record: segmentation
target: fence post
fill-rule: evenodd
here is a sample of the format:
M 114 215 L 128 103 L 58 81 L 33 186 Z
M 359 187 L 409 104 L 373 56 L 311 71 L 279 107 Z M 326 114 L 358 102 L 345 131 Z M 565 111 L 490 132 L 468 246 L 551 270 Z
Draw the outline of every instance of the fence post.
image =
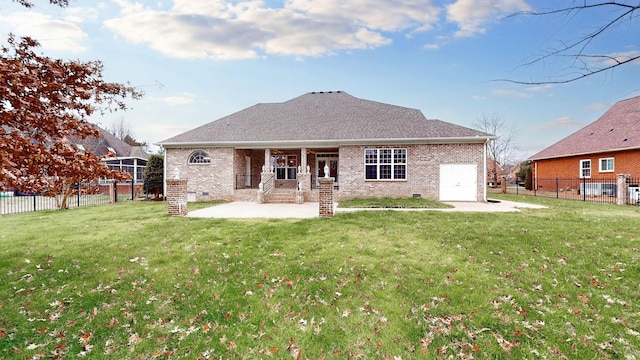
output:
M 32 196 L 33 200 L 33 208 L 34 212 L 37 211 L 36 207 L 37 201 L 36 199 L 37 195 L 34 195 Z
M 81 187 L 81 183 L 79 180 L 77 183 L 77 207 L 80 207 Z
M 583 184 L 582 188 L 583 192 L 583 201 L 587 202 L 586 201 L 586 177 L 583 177 L 582 180 Z
M 555 178 L 556 182 L 556 199 L 559 199 L 559 181 L 558 177 Z
M 116 180 L 111 179 L 110 181 L 109 179 L 109 187 L 110 203 L 116 203 L 117 201 L 117 187 Z
M 630 203 L 629 194 L 629 184 L 630 174 L 617 174 L 617 183 L 616 194 L 617 198 L 616 201 L 617 205 L 626 205 Z
M 131 200 L 133 201 L 134 199 L 135 191 L 134 187 L 135 183 L 134 184 L 134 180 L 132 177 L 131 188 Z

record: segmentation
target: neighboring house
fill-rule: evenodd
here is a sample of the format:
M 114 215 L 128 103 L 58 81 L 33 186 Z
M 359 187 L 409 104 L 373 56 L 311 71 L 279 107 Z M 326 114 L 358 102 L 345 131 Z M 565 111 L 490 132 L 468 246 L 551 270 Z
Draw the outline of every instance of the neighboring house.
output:
M 85 138 L 77 137 L 72 137 L 68 139 L 77 147 L 83 150 L 89 151 L 102 158 L 103 162 L 112 170 L 120 170 L 129 173 L 136 184 L 143 184 L 143 171 L 147 163 L 149 156 L 141 146 L 132 146 L 102 128 L 94 126 L 100 133 L 99 137 L 89 137 Z
M 613 106 L 597 120 L 565 138 L 534 155 L 529 159 L 533 161 L 532 168 L 534 179 L 589 179 L 593 181 L 614 179 L 617 174 L 628 174 L 635 178 L 640 177 L 640 96 L 620 101 Z
M 500 163 L 487 157 L 487 174 L 486 179 L 488 186 L 493 187 L 497 186 L 501 183 L 502 177 L 504 174 L 504 170 Z
M 231 200 L 256 201 L 259 190 L 264 192 L 266 201 L 276 201 L 268 194 L 302 192 L 305 201 L 317 201 L 318 177 L 325 177 L 325 170 L 334 180 L 336 200 L 373 197 L 419 197 L 447 201 L 486 201 L 486 142 L 496 137 L 483 132 L 437 120 L 427 120 L 419 110 L 356 98 L 342 91 L 331 92 L 312 92 L 281 103 L 264 103 L 258 104 L 158 143 L 165 149 L 165 178 L 173 178 L 175 174 L 188 181 L 188 200 Z

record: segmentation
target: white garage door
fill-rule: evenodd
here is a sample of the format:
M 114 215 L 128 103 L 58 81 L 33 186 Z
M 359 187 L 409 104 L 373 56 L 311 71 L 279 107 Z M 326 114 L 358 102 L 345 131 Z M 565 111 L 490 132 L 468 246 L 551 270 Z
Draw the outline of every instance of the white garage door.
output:
M 477 201 L 477 165 L 473 164 L 440 164 L 440 191 L 439 193 L 440 201 Z

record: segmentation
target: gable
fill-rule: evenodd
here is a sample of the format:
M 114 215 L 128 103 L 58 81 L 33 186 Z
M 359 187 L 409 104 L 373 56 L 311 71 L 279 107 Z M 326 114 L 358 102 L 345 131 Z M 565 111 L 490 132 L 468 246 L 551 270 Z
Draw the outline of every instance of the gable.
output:
M 230 145 L 239 144 L 248 145 L 253 144 L 311 142 L 329 142 L 333 144 L 352 143 L 362 141 L 387 141 L 437 139 L 463 139 L 471 141 L 485 142 L 491 135 L 471 129 L 437 120 L 427 120 L 420 110 L 356 98 L 342 91 L 336 92 L 312 92 L 281 103 L 258 104 L 163 141 L 159 145 L 166 146 L 173 146 L 189 144 Z
M 640 97 L 619 101 L 597 120 L 583 128 L 532 156 L 530 160 L 538 160 L 597 153 L 635 149 L 640 147 Z
M 69 140 L 76 145 L 82 145 L 87 150 L 100 157 L 104 157 L 107 152 L 115 151 L 116 157 L 120 158 L 131 157 L 133 158 L 148 159 L 149 155 L 143 150 L 141 146 L 133 146 L 118 138 L 109 132 L 96 125 L 92 125 L 99 131 L 99 137 L 90 137 L 82 138 L 78 136 L 69 137 Z

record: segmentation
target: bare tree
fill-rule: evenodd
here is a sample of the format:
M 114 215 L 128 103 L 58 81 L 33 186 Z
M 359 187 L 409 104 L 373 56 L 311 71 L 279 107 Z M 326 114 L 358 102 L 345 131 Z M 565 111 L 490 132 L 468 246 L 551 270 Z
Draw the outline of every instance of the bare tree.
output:
M 560 46 L 552 49 L 530 61 L 526 62 L 523 66 L 530 66 L 538 64 L 545 64 L 548 60 L 555 59 L 563 60 L 568 59 L 567 73 L 558 75 L 557 80 L 539 81 L 521 81 L 509 79 L 500 80 L 521 84 L 534 85 L 568 83 L 610 70 L 620 66 L 640 60 L 640 52 L 634 52 L 622 51 L 610 54 L 599 53 L 594 48 L 595 40 L 605 37 L 618 26 L 624 24 L 629 27 L 629 38 L 635 39 L 636 32 L 632 30 L 640 5 L 637 0 L 617 1 L 594 1 L 584 0 L 572 2 L 572 5 L 551 10 L 537 11 L 526 11 L 517 13 L 511 16 L 521 16 L 526 15 L 547 17 L 556 15 L 565 16 L 569 22 L 573 21 L 578 22 L 583 16 L 592 19 L 605 19 L 603 23 L 597 24 L 588 32 L 573 40 L 560 39 Z
M 69 0 L 49 0 L 50 3 L 62 7 L 64 7 L 68 6 Z M 34 5 L 31 1 L 27 0 L 15 0 L 14 1 L 23 6 L 29 8 L 33 7 Z
M 106 130 L 121 140 L 124 140 L 128 138 L 132 139 L 134 138 L 132 130 L 129 124 L 125 122 L 124 118 L 120 118 L 120 120 L 114 120 L 111 124 Z
M 518 134 L 518 130 L 512 126 L 508 125 L 499 114 L 485 114 L 473 124 L 475 128 L 490 134 L 496 135 L 497 139 L 490 141 L 487 145 L 487 155 L 489 163 L 487 171 L 490 179 L 496 184 L 500 181 L 501 176 L 506 175 L 505 172 L 510 171 L 512 164 L 518 164 L 515 158 L 517 150 L 515 143 L 515 139 Z

